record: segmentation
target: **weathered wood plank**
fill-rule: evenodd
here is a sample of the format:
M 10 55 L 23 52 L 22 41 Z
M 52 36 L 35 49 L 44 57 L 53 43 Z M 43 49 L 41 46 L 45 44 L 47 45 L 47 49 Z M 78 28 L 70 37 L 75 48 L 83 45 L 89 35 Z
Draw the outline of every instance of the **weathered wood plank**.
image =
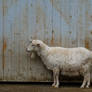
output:
M 0 80 L 3 80 L 3 52 L 4 48 L 3 41 L 3 0 L 0 0 Z
M 20 34 L 18 42 L 20 50 L 19 48 L 19 60 L 18 64 L 19 62 L 18 72 L 19 72 L 18 76 L 16 80 L 23 81 L 28 81 L 28 66 L 27 68 L 28 64 L 26 52 L 26 45 L 28 41 L 28 37 L 30 34 L 28 36 L 28 28 L 30 25 L 28 22 L 28 20 L 32 21 L 29 19 L 27 18 L 29 18 L 28 13 L 28 2 L 29 4 L 28 0 L 23 0 L 23 3 L 20 2 L 19 6 L 20 10 L 19 13 L 20 11 L 19 17 L 18 15 L 17 19 L 20 19 L 18 23 L 19 26 L 20 24 L 19 31 Z
M 13 57 L 11 56 L 15 53 L 11 53 L 15 51 L 13 49 L 15 48 L 12 48 L 12 47 L 14 43 L 12 43 L 13 39 L 13 37 L 12 39 L 13 33 L 12 29 L 13 21 L 12 23 L 14 16 L 14 12 L 16 11 L 12 10 L 12 6 L 15 4 L 11 1 L 13 0 L 4 0 L 4 6 L 2 7 L 6 7 L 4 9 L 4 43 L 6 46 L 6 48 L 4 52 L 4 59 L 5 57 L 4 62 L 4 67 L 3 65 L 4 69 L 4 80 L 11 80 L 12 78 L 11 74 L 15 72 L 13 70 L 12 72 L 12 67 Z M 14 75 L 13 78 L 15 77 Z

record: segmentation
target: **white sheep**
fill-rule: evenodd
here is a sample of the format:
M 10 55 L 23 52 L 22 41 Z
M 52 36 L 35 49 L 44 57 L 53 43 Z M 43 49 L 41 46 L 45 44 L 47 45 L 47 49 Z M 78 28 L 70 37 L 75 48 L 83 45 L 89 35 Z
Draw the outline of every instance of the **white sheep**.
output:
M 40 40 L 33 40 L 33 42 L 32 40 L 27 48 L 27 51 L 31 52 L 35 51 L 41 58 L 45 66 L 49 69 L 53 71 L 54 84 L 53 82 L 52 86 L 57 87 L 59 87 L 59 75 L 60 73 L 64 75 L 72 76 L 76 76 L 81 75 L 84 77 L 83 84 L 82 82 L 81 88 L 84 88 L 86 84 L 86 88 L 89 88 L 90 84 L 90 68 L 92 61 L 92 52 L 87 49 L 83 47 L 71 48 L 55 47 L 50 47 L 44 43 Z

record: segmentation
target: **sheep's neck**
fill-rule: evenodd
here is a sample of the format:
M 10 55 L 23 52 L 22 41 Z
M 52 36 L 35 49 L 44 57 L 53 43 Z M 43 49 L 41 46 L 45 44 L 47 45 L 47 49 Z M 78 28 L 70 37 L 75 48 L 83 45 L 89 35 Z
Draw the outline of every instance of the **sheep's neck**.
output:
M 47 61 L 46 59 L 48 58 L 46 58 L 48 55 L 48 51 L 49 47 L 46 46 L 45 49 L 42 50 L 38 53 L 42 60 L 45 65 Z

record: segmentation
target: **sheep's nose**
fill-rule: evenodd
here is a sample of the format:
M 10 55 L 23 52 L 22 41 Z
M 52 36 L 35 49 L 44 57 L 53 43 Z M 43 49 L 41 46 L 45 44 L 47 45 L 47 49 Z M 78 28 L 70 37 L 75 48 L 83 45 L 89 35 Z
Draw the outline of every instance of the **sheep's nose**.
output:
M 26 48 L 26 52 L 31 52 L 30 49 Z

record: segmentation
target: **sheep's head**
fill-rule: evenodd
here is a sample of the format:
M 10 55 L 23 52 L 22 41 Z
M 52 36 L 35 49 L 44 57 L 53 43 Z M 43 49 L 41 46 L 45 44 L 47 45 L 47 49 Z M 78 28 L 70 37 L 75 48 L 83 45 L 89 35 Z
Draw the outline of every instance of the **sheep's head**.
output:
M 33 41 L 29 41 L 29 44 L 26 49 L 28 53 L 29 52 L 30 52 L 32 57 L 33 56 L 35 55 L 34 52 L 39 52 L 39 51 L 42 46 L 43 42 L 39 40 L 31 40 Z
M 32 40 L 34 41 L 30 41 L 28 46 L 27 49 L 28 52 L 37 51 L 39 51 L 42 46 L 42 44 L 43 42 L 39 40 Z

